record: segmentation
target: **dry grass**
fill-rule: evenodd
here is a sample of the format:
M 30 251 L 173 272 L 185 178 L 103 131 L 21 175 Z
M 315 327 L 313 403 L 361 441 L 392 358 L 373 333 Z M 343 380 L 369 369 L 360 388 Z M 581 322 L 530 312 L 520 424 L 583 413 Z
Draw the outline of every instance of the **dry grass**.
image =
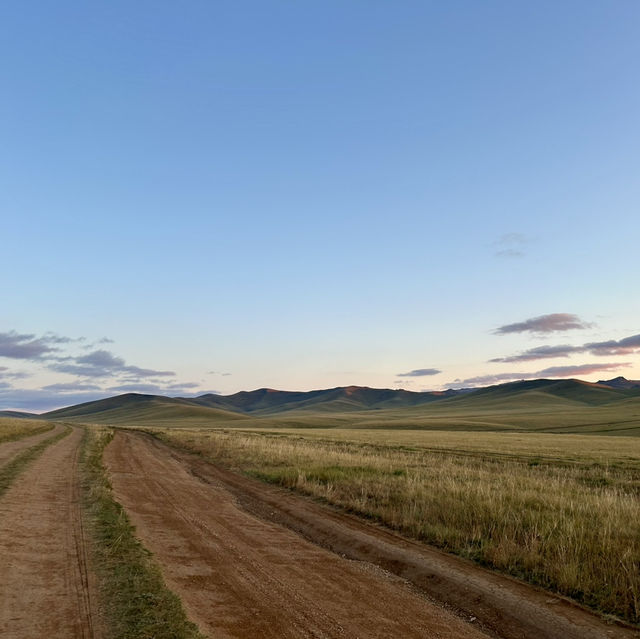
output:
M 569 596 L 593 608 L 639 624 L 640 620 L 640 450 L 636 439 L 563 436 L 529 435 L 509 440 L 505 435 L 476 433 L 429 433 L 421 443 L 404 441 L 397 432 L 360 433 L 357 438 L 348 432 L 308 433 L 177 430 L 166 429 L 159 432 L 166 441 L 199 452 L 216 461 L 377 520 L 414 537 Z M 412 438 L 426 435 L 411 433 Z
M 44 421 L 10 418 L 0 418 L 0 443 L 8 441 L 12 441 L 50 430 L 55 426 L 52 424 Z

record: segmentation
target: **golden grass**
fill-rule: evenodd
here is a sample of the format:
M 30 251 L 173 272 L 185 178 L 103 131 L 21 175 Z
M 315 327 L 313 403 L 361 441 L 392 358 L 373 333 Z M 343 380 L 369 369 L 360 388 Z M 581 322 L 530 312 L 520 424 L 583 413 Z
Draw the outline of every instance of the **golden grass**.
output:
M 188 430 L 164 429 L 157 431 L 166 441 L 201 453 L 217 462 L 375 519 L 409 535 L 571 597 L 602 612 L 613 614 L 637 624 L 640 620 L 640 444 L 636 438 L 523 434 L 377 431 L 252 432 L 232 430 Z
M 0 418 L 0 443 L 19 439 L 50 430 L 54 427 L 53 424 L 43 421 L 26 419 L 8 418 Z

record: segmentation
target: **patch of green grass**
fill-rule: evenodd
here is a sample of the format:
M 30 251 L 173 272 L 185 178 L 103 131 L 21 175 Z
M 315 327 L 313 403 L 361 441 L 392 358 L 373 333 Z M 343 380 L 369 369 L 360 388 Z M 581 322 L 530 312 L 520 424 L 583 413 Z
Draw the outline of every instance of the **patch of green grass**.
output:
M 114 500 L 102 461 L 103 450 L 113 437 L 113 431 L 105 429 L 87 429 L 83 450 L 82 463 L 84 506 L 93 543 L 92 559 L 98 583 L 99 596 L 104 615 L 107 639 L 203 639 L 196 626 L 188 620 L 179 598 L 165 586 L 161 573 L 150 553 L 135 536 L 135 532 L 122 506 Z
M 67 427 L 64 431 L 35 445 L 20 453 L 0 468 L 0 496 L 4 493 L 18 476 L 24 471 L 29 464 L 43 453 L 46 448 L 66 436 L 71 432 L 71 428 Z

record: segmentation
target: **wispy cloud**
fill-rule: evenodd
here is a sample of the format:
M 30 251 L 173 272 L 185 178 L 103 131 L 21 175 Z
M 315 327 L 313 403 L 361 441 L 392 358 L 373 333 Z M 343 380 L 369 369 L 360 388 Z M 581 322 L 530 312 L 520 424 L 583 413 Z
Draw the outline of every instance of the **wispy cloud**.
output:
M 141 368 L 137 366 L 127 365 L 124 359 L 115 355 L 109 351 L 103 350 L 97 350 L 85 355 L 73 358 L 66 358 L 62 361 L 51 364 L 49 369 L 59 372 L 88 377 L 109 377 L 124 374 L 132 375 L 137 378 L 162 377 L 175 376 L 175 372 Z
M 92 384 L 73 382 L 67 383 L 58 383 L 47 385 L 42 387 L 42 390 L 47 391 L 52 391 L 58 393 L 78 392 L 87 391 L 93 391 L 102 390 L 99 385 Z
M 534 372 L 509 372 L 494 374 L 483 375 L 464 379 L 458 379 L 448 385 L 454 388 L 481 386 L 501 383 L 502 382 L 533 379 L 543 378 L 548 377 L 553 378 L 558 377 L 563 378 L 580 376 L 603 372 L 610 372 L 631 366 L 629 362 L 614 362 L 616 363 L 587 364 L 571 366 L 560 366 L 550 367 Z
M 400 377 L 419 377 L 436 375 L 442 372 L 441 370 L 433 368 L 425 368 L 421 369 L 417 369 L 410 371 L 406 373 L 398 373 L 397 376 Z
M 612 340 L 597 342 L 592 342 L 577 346 L 565 345 L 552 346 L 546 345 L 529 349 L 518 354 L 489 360 L 493 363 L 511 363 L 556 358 L 565 358 L 576 353 L 588 353 L 597 356 L 615 356 L 632 354 L 640 352 L 640 333 L 620 340 Z
M 580 319 L 577 315 L 566 313 L 554 313 L 531 318 L 520 322 L 504 325 L 499 327 L 494 330 L 495 334 L 502 335 L 528 332 L 538 334 L 544 333 L 561 332 L 577 329 L 585 329 L 589 328 L 593 325 Z
M 548 346 L 545 345 L 529 349 L 521 353 L 515 355 L 504 357 L 494 358 L 488 361 L 494 363 L 509 363 L 531 361 L 535 360 L 557 358 L 561 357 L 565 358 L 574 353 L 578 352 L 582 352 L 580 348 L 568 345 Z
M 505 258 L 519 258 L 525 255 L 524 249 L 531 241 L 528 237 L 520 233 L 508 233 L 501 236 L 493 243 L 496 250 L 494 254 L 496 257 Z

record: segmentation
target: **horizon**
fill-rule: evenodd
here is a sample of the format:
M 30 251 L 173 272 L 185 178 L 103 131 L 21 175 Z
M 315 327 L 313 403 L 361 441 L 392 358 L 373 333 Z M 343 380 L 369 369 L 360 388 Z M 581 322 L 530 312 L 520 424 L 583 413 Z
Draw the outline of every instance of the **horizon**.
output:
M 506 2 L 390 5 L 362 1 L 294 6 L 277 0 L 148 7 L 117 1 L 97 8 L 74 0 L 56 4 L 12 5 L 0 9 L 6 37 L 0 42 L 6 100 L 0 105 L 3 233 L 3 309 L 0 321 L 0 410 L 41 412 L 129 392 L 174 396 L 227 395 L 248 388 L 291 388 L 304 391 L 353 385 L 425 392 L 542 378 L 640 379 L 640 296 L 633 294 L 640 266 L 637 244 L 640 233 L 640 87 L 637 82 L 639 4 L 635 2 L 514 5 Z

